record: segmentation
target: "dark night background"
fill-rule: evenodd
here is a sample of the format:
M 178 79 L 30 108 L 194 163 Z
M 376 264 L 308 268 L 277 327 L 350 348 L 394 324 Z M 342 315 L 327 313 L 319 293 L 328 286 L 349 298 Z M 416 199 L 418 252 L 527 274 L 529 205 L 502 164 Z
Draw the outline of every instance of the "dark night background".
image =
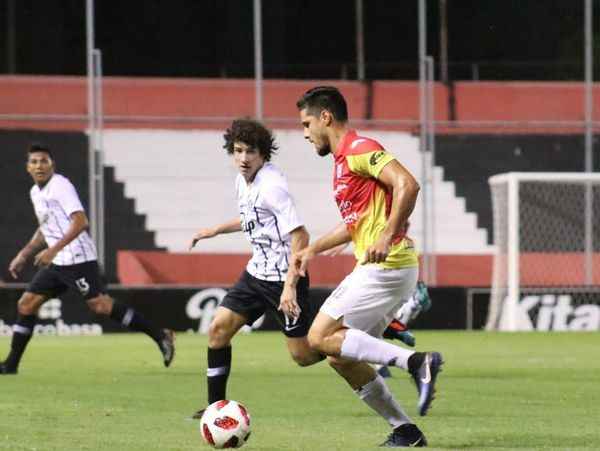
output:
M 253 1 L 247 0 L 96 0 L 96 46 L 103 51 L 104 75 L 190 77 L 253 77 Z M 581 80 L 583 76 L 583 0 L 447 0 L 449 78 L 453 80 L 478 79 L 485 80 L 522 79 Z M 355 8 L 353 0 L 262 0 L 265 78 L 356 78 Z M 85 0 L 0 0 L 0 73 L 81 75 L 85 73 Z M 417 79 L 417 0 L 364 0 L 364 14 L 366 77 L 370 79 Z M 439 0 L 429 0 L 427 4 L 428 16 L 428 53 L 439 59 Z M 14 60 L 9 63 L 11 29 L 14 30 Z M 12 4 L 14 22 L 8 19 Z M 593 11 L 597 24 L 598 11 Z

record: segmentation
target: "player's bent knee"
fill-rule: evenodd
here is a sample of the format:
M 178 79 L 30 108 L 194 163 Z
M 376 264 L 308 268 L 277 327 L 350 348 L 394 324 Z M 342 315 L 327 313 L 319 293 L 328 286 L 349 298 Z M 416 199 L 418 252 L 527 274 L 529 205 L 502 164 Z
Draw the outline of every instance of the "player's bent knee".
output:
M 304 335 L 303 337 L 287 337 L 288 350 L 293 361 L 302 367 L 311 365 L 324 359 L 323 356 L 311 348 L 307 339 Z
M 297 365 L 301 367 L 306 367 L 318 362 L 318 360 L 314 360 L 310 358 L 302 357 L 300 358 L 295 358 L 294 360 Z
M 18 301 L 17 306 L 17 310 L 20 315 L 32 315 L 36 314 L 43 303 L 47 301 L 46 297 L 27 292 L 25 292 Z
M 37 313 L 37 311 L 32 304 L 27 301 L 23 302 L 20 299 L 17 305 L 17 310 L 20 315 L 32 315 L 36 313 Z
M 311 349 L 307 349 L 301 352 L 294 352 L 291 356 L 295 363 L 297 363 L 300 367 L 304 367 L 312 365 L 324 359 L 324 357 L 320 354 Z
M 233 336 L 238 331 L 226 323 L 221 322 L 213 320 L 209 326 L 209 347 L 216 349 L 227 346 Z

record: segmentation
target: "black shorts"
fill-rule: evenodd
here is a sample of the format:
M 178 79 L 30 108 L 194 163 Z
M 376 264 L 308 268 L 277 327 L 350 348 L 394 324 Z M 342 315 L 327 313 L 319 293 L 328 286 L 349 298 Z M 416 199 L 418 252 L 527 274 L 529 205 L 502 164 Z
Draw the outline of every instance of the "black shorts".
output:
M 30 283 L 27 291 L 36 294 L 46 296 L 50 298 L 55 297 L 63 293 L 70 287 L 74 289 L 79 293 L 87 300 L 97 297 L 103 290 L 103 286 L 97 261 L 91 261 L 73 265 L 62 266 L 51 264 L 48 268 L 44 267 L 39 269 Z
M 307 335 L 313 317 L 309 301 L 309 282 L 308 277 L 300 278 L 297 285 L 297 301 L 302 313 L 296 322 L 291 323 L 282 312 L 277 310 L 285 282 L 270 282 L 261 280 L 252 276 L 245 270 L 235 285 L 224 297 L 220 305 L 225 307 L 247 318 L 247 324 L 250 325 L 269 309 L 273 312 L 282 328 L 284 334 L 289 337 L 302 337 Z

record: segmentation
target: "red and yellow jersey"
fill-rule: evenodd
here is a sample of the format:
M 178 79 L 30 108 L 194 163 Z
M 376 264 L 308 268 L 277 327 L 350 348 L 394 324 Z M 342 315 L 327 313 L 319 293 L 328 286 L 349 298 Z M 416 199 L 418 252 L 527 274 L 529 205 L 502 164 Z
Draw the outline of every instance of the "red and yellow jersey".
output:
M 377 178 L 384 167 L 395 158 L 374 140 L 356 135 L 356 131 L 349 131 L 336 151 L 333 182 L 333 196 L 353 241 L 355 249 L 355 257 L 360 260 L 369 246 L 375 243 L 383 231 L 390 213 L 392 196 Z M 418 266 L 417 254 L 411 239 L 401 232 L 394 239 L 391 250 L 385 262 L 375 264 L 384 268 L 397 269 Z

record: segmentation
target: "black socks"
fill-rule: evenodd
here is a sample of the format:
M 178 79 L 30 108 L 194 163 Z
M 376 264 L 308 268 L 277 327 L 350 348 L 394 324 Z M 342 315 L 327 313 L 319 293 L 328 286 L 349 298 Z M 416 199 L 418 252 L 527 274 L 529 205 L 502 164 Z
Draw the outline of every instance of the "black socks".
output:
M 28 343 L 31 338 L 35 324 L 37 320 L 37 315 L 19 315 L 16 322 L 13 326 L 13 334 L 11 344 L 11 350 L 8 356 L 4 362 L 4 366 L 10 369 L 17 369 L 22 356 Z
M 164 338 L 164 331 L 148 322 L 144 317 L 137 313 L 134 309 L 114 300 L 112 309 L 109 316 L 122 324 L 127 328 L 143 332 L 152 337 L 155 342 L 158 343 Z
M 408 359 L 407 363 L 408 367 L 408 371 L 412 373 L 418 370 L 424 362 L 426 354 L 427 353 L 419 352 L 415 352 L 415 353 L 411 355 Z
M 207 379 L 208 393 L 208 404 L 224 399 L 226 399 L 226 390 L 227 380 L 231 369 L 232 351 L 231 346 L 219 349 L 214 349 L 208 348 L 207 358 L 208 357 Z

